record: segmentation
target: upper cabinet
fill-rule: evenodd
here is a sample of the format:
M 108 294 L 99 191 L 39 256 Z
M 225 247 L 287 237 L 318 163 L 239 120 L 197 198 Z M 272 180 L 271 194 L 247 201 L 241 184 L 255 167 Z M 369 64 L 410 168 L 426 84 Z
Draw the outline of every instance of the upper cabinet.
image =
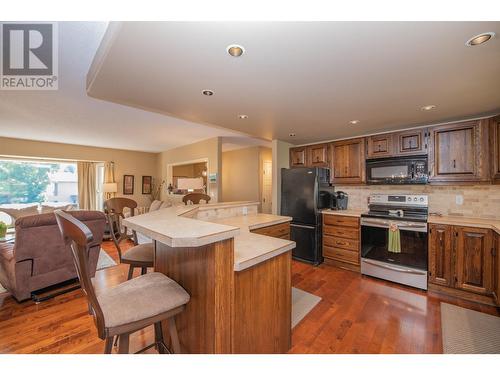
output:
M 322 144 L 300 147 L 295 147 L 290 149 L 290 167 L 328 167 L 328 144 L 324 143 L 326 144 Z
M 331 159 L 330 157 L 332 183 L 337 184 L 359 184 L 365 182 L 365 138 L 358 138 L 341 141 L 333 142 L 330 147 Z
M 371 136 L 367 138 L 367 157 L 369 158 L 388 157 L 393 156 L 393 134 L 383 134 L 381 135 L 377 135 Z
M 399 156 L 412 155 L 418 155 L 427 154 L 428 150 L 428 146 L 427 142 L 428 138 L 428 129 L 422 128 L 399 132 L 394 134 L 395 142 L 395 154 Z
M 418 155 L 427 154 L 428 150 L 427 145 L 427 129 L 421 128 L 422 129 L 417 129 L 399 132 L 376 135 L 367 137 L 367 158 L 373 158 L 388 157 L 412 155 Z
M 320 144 L 308 146 L 308 154 L 309 166 L 314 167 L 328 167 L 328 144 Z
M 305 147 L 298 147 L 294 148 L 290 148 L 290 167 L 306 167 L 307 165 L 307 148 Z
M 490 126 L 490 140 L 491 144 L 490 146 L 492 173 L 492 178 L 495 183 L 500 183 L 500 116 L 492 119 Z
M 450 124 L 434 127 L 430 129 L 430 153 L 429 157 L 430 173 L 429 181 L 433 182 L 452 182 L 485 181 L 489 179 L 488 146 L 488 132 L 487 121 L 473 121 L 456 124 Z

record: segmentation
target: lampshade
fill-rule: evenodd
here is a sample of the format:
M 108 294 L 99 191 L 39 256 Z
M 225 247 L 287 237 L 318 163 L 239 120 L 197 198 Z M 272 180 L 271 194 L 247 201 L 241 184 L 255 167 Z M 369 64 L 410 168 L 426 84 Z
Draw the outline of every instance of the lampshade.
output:
M 112 182 L 114 183 L 104 183 L 103 186 L 103 192 L 106 193 L 116 193 L 118 190 L 118 186 L 116 182 Z
M 177 181 L 177 188 L 183 190 L 190 190 L 203 189 L 204 185 L 203 178 L 199 177 L 201 178 L 179 178 Z

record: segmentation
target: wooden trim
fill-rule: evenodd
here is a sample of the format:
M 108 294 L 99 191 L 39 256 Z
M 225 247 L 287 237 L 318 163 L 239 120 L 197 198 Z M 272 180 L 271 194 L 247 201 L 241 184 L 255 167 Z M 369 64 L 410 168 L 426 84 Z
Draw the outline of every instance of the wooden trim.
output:
M 464 299 L 470 301 L 476 302 L 494 306 L 495 304 L 492 296 L 486 296 L 466 291 L 444 286 L 430 283 L 428 285 L 428 292 L 434 292 L 451 296 Z

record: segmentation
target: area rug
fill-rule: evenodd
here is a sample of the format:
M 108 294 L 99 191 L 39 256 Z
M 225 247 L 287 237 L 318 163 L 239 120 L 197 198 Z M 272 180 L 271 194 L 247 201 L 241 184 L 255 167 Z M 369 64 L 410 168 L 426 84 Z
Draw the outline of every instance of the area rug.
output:
M 441 302 L 441 319 L 443 346 L 443 350 L 445 354 L 500 354 L 500 317 L 498 317 L 453 305 Z
M 292 329 L 321 301 L 321 298 L 317 296 L 297 288 L 292 287 Z
M 97 270 L 100 270 L 108 268 L 117 265 L 117 263 L 102 249 L 100 250 L 97 266 Z M 0 294 L 3 293 L 7 292 L 5 288 L 0 284 Z

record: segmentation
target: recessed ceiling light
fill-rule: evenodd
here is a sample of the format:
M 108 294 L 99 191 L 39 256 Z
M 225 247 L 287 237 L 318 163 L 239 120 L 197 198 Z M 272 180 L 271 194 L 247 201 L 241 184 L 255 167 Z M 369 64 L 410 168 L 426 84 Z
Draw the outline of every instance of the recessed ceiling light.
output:
M 353 125 L 360 123 L 359 122 L 361 121 L 357 120 L 352 120 L 348 122 Z
M 238 114 L 239 119 L 247 119 L 248 117 L 248 116 L 244 114 L 240 114 L 239 116 Z
M 295 137 L 297 135 L 294 133 L 289 133 L 290 138 L 291 137 Z
M 424 111 L 428 111 L 432 110 L 436 108 L 436 105 L 428 105 L 421 107 L 421 110 Z
M 487 33 L 482 33 L 473 37 L 469 39 L 466 43 L 467 46 L 474 46 L 482 44 L 486 42 L 495 37 L 495 33 L 493 32 L 485 32 Z
M 205 90 L 202 91 L 203 95 L 209 96 L 213 96 L 214 95 L 214 91 L 212 90 L 207 90 L 209 89 Z
M 245 51 L 243 47 L 239 45 L 231 45 L 227 47 L 227 52 L 233 57 L 240 57 Z

